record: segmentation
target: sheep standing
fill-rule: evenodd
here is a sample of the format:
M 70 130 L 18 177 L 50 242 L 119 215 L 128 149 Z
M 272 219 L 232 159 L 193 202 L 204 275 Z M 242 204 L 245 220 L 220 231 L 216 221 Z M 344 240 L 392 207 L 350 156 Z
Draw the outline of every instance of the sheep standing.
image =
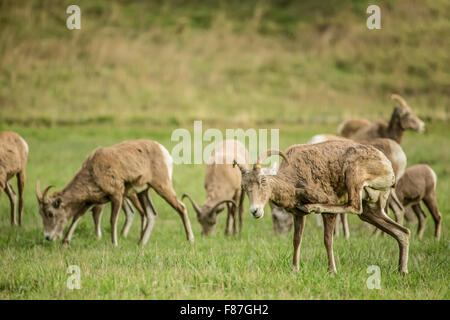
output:
M 4 190 L 10 201 L 10 219 L 11 225 L 16 225 L 16 204 L 17 196 L 9 182 L 15 175 L 17 179 L 18 193 L 19 200 L 18 203 L 18 225 L 21 226 L 22 222 L 22 216 L 24 205 L 23 194 L 26 178 L 26 168 L 29 148 L 27 142 L 16 133 L 12 132 L 0 132 L 0 196 Z
M 173 163 L 170 154 L 161 144 L 150 140 L 141 139 L 127 141 L 108 147 L 98 148 L 91 153 L 75 176 L 66 186 L 63 190 L 48 195 L 49 187 L 41 195 L 39 182 L 36 190 L 39 206 L 39 211 L 43 219 L 45 239 L 52 240 L 61 236 L 69 219 L 73 218 L 70 227 L 63 240 L 63 244 L 69 244 L 77 223 L 83 214 L 94 205 L 101 205 L 111 201 L 111 238 L 114 246 L 118 246 L 117 235 L 117 218 L 124 198 L 136 194 L 145 213 L 145 217 L 142 221 L 141 237 L 139 243 L 145 245 L 152 231 L 156 218 L 156 213 L 152 206 L 148 195 L 149 189 L 153 189 L 176 210 L 182 219 L 188 240 L 192 242 L 194 238 L 185 206 L 182 202 L 178 200 L 172 185 L 172 175 Z
M 293 266 L 294 270 L 298 270 L 300 248 L 306 215 L 310 213 L 322 214 L 324 221 L 324 241 L 328 256 L 329 272 L 336 273 L 333 251 L 333 233 L 337 214 L 346 213 L 357 214 L 361 220 L 368 222 L 388 233 L 397 240 L 399 247 L 399 273 L 407 274 L 408 249 L 409 245 L 409 230 L 389 218 L 384 211 L 390 191 L 395 182 L 395 178 L 391 163 L 382 152 L 371 146 L 364 145 L 349 141 L 331 141 L 313 145 L 294 145 L 287 149 L 286 153 L 278 151 L 271 151 L 260 157 L 251 171 L 238 164 L 242 174 L 242 185 L 249 198 L 250 204 L 250 211 L 253 217 L 258 219 L 264 216 L 264 205 L 270 201 L 294 215 L 294 251 Z M 277 175 L 260 175 L 263 158 L 278 153 L 285 160 L 281 164 Z
M 338 133 L 341 136 L 355 140 L 370 140 L 374 138 L 389 138 L 394 140 L 401 145 L 404 130 L 411 130 L 421 132 L 424 130 L 425 125 L 413 112 L 404 99 L 398 95 L 394 94 L 390 97 L 400 102 L 399 106 L 395 107 L 390 120 L 389 123 L 383 121 L 379 121 L 374 123 L 368 124 L 364 121 L 360 119 L 355 119 L 346 121 L 339 126 Z
M 421 238 L 425 229 L 426 216 L 421 206 L 422 200 L 430 212 L 435 224 L 435 238 L 439 239 L 440 235 L 441 223 L 442 218 L 438 208 L 436 197 L 436 189 L 437 177 L 432 168 L 425 164 L 419 164 L 407 168 L 404 174 L 397 184 L 396 191 L 398 198 L 405 207 L 410 206 L 416 215 L 418 220 L 418 228 L 417 232 L 420 239 Z
M 187 198 L 191 201 L 193 207 L 196 212 L 198 220 L 202 227 L 202 235 L 209 235 L 214 231 L 217 223 L 217 215 L 224 210 L 224 204 L 226 204 L 228 210 L 225 234 L 230 236 L 233 228 L 233 234 L 240 232 L 242 228 L 242 220 L 244 193 L 241 189 L 241 173 L 237 168 L 233 168 L 232 163 L 233 159 L 237 159 L 239 163 L 248 168 L 248 153 L 244 145 L 236 140 L 224 140 L 216 145 L 207 163 L 204 184 L 207 196 L 205 204 L 200 206 L 187 194 L 182 195 L 182 199 Z M 236 225 L 236 203 L 239 203 L 238 207 L 239 221 L 239 229 Z

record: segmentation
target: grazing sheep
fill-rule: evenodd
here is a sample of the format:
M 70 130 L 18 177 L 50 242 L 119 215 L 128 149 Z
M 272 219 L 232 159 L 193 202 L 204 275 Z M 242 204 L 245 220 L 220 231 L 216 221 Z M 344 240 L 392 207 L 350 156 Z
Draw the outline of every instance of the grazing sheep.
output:
M 294 251 L 293 266 L 294 270 L 299 270 L 299 252 L 306 215 L 310 213 L 322 214 L 324 221 L 324 241 L 328 256 L 329 272 L 336 273 L 333 251 L 333 233 L 337 214 L 346 213 L 357 214 L 361 220 L 368 222 L 388 233 L 397 240 L 400 249 L 399 258 L 399 273 L 407 274 L 408 249 L 409 245 L 409 230 L 390 219 L 384 211 L 390 191 L 395 182 L 395 178 L 391 163 L 382 152 L 371 146 L 359 144 L 351 141 L 330 141 L 311 145 L 306 144 L 290 146 L 285 153 L 278 151 L 270 151 L 258 159 L 252 170 L 238 164 L 242 174 L 242 185 L 249 198 L 250 204 L 250 211 L 253 217 L 258 219 L 263 217 L 265 204 L 270 201 L 294 215 Z M 276 175 L 261 175 L 261 163 L 268 155 L 278 154 L 284 158 Z
M 242 166 L 248 167 L 248 153 L 244 145 L 236 140 L 224 140 L 216 145 L 207 163 L 204 184 L 207 193 L 205 205 L 200 206 L 187 194 L 182 195 L 182 199 L 187 198 L 191 201 L 193 207 L 197 214 L 197 218 L 202 227 L 202 235 L 209 235 L 214 231 L 217 223 L 217 216 L 224 208 L 224 204 L 227 204 L 228 213 L 225 234 L 230 236 L 232 227 L 234 235 L 241 231 L 242 227 L 243 201 L 245 195 L 241 188 L 241 173 L 237 168 L 233 168 L 231 162 L 236 158 Z M 236 204 L 238 201 L 239 221 L 239 230 L 237 230 L 236 223 Z
M 77 223 L 83 214 L 94 205 L 101 205 L 111 201 L 111 237 L 113 245 L 117 247 L 117 222 L 118 214 L 124 198 L 137 194 L 140 205 L 144 209 L 146 219 L 142 219 L 142 228 L 140 244 L 145 245 L 151 233 L 156 219 L 156 215 L 148 195 L 149 189 L 153 189 L 175 209 L 182 219 L 188 240 L 192 242 L 194 238 L 185 206 L 182 202 L 178 200 L 172 185 L 172 175 L 173 163 L 170 154 L 161 144 L 150 140 L 141 139 L 127 141 L 108 147 L 100 147 L 93 151 L 85 161 L 81 168 L 63 190 L 48 195 L 49 186 L 41 196 L 39 181 L 36 190 L 40 213 L 43 219 L 45 238 L 51 241 L 61 236 L 69 219 L 74 218 L 63 240 L 63 244 L 69 244 Z
M 401 96 L 392 93 L 391 98 L 400 102 L 400 106 L 395 107 L 389 123 L 383 121 L 379 121 L 374 123 L 365 125 L 361 119 L 355 119 L 346 121 L 340 125 L 339 130 L 341 136 L 356 140 L 370 140 L 374 138 L 389 138 L 394 140 L 401 145 L 404 130 L 412 130 L 422 132 L 424 129 L 424 124 L 413 112 L 406 102 Z
M 23 194 L 26 178 L 26 168 L 29 148 L 24 139 L 14 132 L 0 132 L 0 196 L 4 190 L 10 201 L 10 219 L 11 225 L 16 225 L 16 204 L 17 196 L 9 182 L 15 175 L 17 179 L 18 193 L 19 198 L 18 205 L 18 225 L 21 226 L 22 222 L 22 216 L 24 205 Z
M 428 209 L 435 223 L 435 238 L 439 239 L 441 226 L 441 215 L 438 209 L 436 197 L 436 189 L 437 177 L 432 168 L 425 164 L 419 164 L 407 168 L 404 174 L 397 184 L 396 191 L 398 198 L 405 207 L 411 206 L 418 219 L 418 228 L 417 232 L 419 237 L 421 238 L 425 228 L 426 220 L 426 216 L 420 204 L 422 200 Z

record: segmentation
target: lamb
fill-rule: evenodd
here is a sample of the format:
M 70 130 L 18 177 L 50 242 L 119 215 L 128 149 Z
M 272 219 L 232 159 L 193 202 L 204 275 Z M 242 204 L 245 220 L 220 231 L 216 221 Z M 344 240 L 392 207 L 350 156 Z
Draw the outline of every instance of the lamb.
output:
M 263 217 L 265 204 L 270 201 L 294 215 L 294 248 L 293 269 L 298 271 L 300 247 L 306 216 L 311 213 L 322 214 L 324 221 L 324 241 L 328 256 L 329 273 L 336 273 L 333 251 L 333 233 L 337 214 L 346 213 L 357 214 L 361 220 L 368 222 L 388 233 L 397 240 L 399 247 L 399 272 L 407 275 L 407 268 L 409 241 L 409 230 L 389 218 L 384 211 L 390 191 L 395 182 L 395 176 L 390 162 L 382 152 L 371 146 L 359 144 L 352 141 L 330 141 L 317 144 L 294 145 L 287 149 L 285 153 L 277 150 L 269 151 L 259 157 L 251 171 L 237 163 L 242 173 L 242 185 L 249 199 L 251 213 L 254 218 L 258 219 Z M 284 160 L 281 164 L 277 175 L 260 175 L 262 162 L 266 157 L 275 154 L 280 155 Z
M 26 168 L 29 149 L 28 145 L 24 139 L 14 132 L 0 132 L 0 196 L 4 190 L 10 201 L 10 222 L 12 226 L 16 225 L 16 204 L 17 196 L 8 180 L 12 179 L 15 175 L 17 179 L 18 195 L 18 225 L 22 226 L 22 215 L 24 206 L 23 193 L 26 180 Z
M 168 151 L 160 143 L 150 140 L 140 139 L 127 141 L 108 147 L 101 147 L 94 150 L 84 162 L 81 168 L 63 190 L 48 195 L 49 187 L 41 194 L 39 181 L 36 192 L 39 206 L 39 211 L 43 219 L 45 239 L 52 241 L 57 237 L 61 237 L 68 220 L 73 217 L 72 222 L 63 240 L 64 245 L 69 244 L 78 221 L 90 207 L 111 202 L 111 239 L 114 246 L 118 246 L 117 235 L 117 223 L 118 213 L 125 197 L 136 195 L 145 213 L 145 219 L 141 220 L 142 224 L 140 245 L 145 245 L 152 231 L 156 218 L 156 213 L 153 209 L 148 195 L 149 189 L 153 189 L 177 211 L 183 222 L 188 241 L 193 242 L 194 238 L 186 208 L 182 202 L 178 200 L 172 185 L 172 179 L 173 161 Z
M 417 233 L 420 239 L 421 238 L 425 229 L 426 216 L 420 204 L 422 200 L 430 212 L 435 224 L 435 238 L 439 239 L 440 236 L 441 222 L 442 217 L 438 209 L 436 197 L 436 189 L 437 177 L 432 168 L 425 164 L 419 164 L 407 168 L 404 174 L 397 184 L 396 191 L 398 198 L 405 207 L 411 207 L 418 219 L 418 228 Z
M 234 236 L 242 230 L 242 220 L 244 193 L 241 189 L 241 173 L 237 168 L 233 168 L 231 162 L 236 158 L 240 164 L 248 168 L 248 153 L 244 145 L 236 140 L 224 140 L 216 145 L 207 163 L 204 184 L 207 193 L 205 205 L 200 206 L 187 194 L 182 195 L 182 199 L 188 198 L 197 214 L 197 218 L 202 228 L 202 235 L 208 235 L 214 232 L 217 222 L 217 216 L 224 208 L 224 204 L 227 204 L 228 213 L 225 234 L 230 236 L 232 227 Z M 236 204 L 238 201 L 239 219 L 239 230 L 237 230 L 236 223 Z
M 399 144 L 392 139 L 380 138 L 374 138 L 376 139 L 357 141 L 358 142 L 366 145 L 370 145 L 381 151 L 388 158 L 392 165 L 394 171 L 396 184 L 401 177 L 402 177 L 405 171 L 407 163 L 407 158 L 403 150 Z M 395 187 L 391 191 L 391 196 L 389 197 L 388 204 L 393 211 L 397 222 L 403 225 L 404 209 L 396 194 Z M 325 134 L 313 136 L 308 143 L 312 144 L 327 141 L 344 141 L 349 139 L 341 137 Z M 343 227 L 345 238 L 349 237 L 348 217 L 344 214 L 339 216 Z M 319 221 L 319 217 L 317 216 L 319 226 L 321 223 Z M 338 232 L 338 228 L 336 228 L 336 235 Z M 386 208 L 386 212 L 388 212 L 388 208 Z M 377 230 L 375 234 L 379 234 Z
M 394 140 L 398 143 L 401 144 L 404 131 L 409 130 L 423 132 L 425 127 L 424 122 L 419 119 L 413 112 L 404 99 L 400 96 L 396 94 L 392 94 L 390 99 L 394 99 L 400 102 L 399 106 L 395 107 L 392 115 L 389 124 L 383 121 L 379 121 L 372 124 L 368 124 L 364 120 L 358 119 L 354 119 L 346 121 L 339 126 L 338 135 L 356 140 L 369 140 L 375 138 L 389 138 Z

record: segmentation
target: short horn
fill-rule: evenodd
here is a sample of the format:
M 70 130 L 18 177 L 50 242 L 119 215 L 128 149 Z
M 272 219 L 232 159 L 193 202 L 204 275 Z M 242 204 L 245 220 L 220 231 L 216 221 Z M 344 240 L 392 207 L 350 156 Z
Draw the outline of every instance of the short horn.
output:
M 50 189 L 51 188 L 54 186 L 48 186 L 44 191 L 43 195 L 42 196 L 42 200 L 44 203 L 49 201 L 47 201 L 48 199 L 47 194 Z
M 396 94 L 391 94 L 391 99 L 396 100 L 399 102 L 400 102 L 401 105 L 407 107 L 405 106 L 409 106 L 408 105 L 404 99 L 400 95 Z
M 238 167 L 240 170 L 243 175 L 247 170 L 247 168 L 246 168 L 241 164 L 237 163 L 237 161 L 235 160 L 233 160 L 233 169 L 235 166 L 239 166 Z
M 202 211 L 201 209 L 195 201 L 187 194 L 183 194 L 182 196 L 182 200 L 184 200 L 184 198 L 188 198 L 190 201 L 194 209 L 198 215 L 200 215 Z
M 260 169 L 263 161 L 267 158 L 273 155 L 278 155 L 282 157 L 286 162 L 289 166 L 289 161 L 287 157 L 284 152 L 277 150 L 269 150 L 266 152 L 261 154 L 256 163 L 255 162 L 255 167 L 259 169 Z
M 230 203 L 234 206 L 236 207 L 236 205 L 235 201 L 231 200 L 224 200 L 219 202 L 210 210 L 209 214 L 210 213 L 213 213 L 217 207 L 224 203 Z
M 40 182 L 39 179 L 36 184 L 36 195 L 39 202 L 43 201 L 42 200 L 42 198 Z

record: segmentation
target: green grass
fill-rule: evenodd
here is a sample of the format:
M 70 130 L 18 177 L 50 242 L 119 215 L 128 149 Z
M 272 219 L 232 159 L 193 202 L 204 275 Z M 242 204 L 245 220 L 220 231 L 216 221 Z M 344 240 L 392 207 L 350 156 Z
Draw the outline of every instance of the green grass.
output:
M 128 239 L 119 238 L 119 248 L 113 248 L 110 242 L 109 207 L 105 212 L 103 219 L 103 239 L 95 239 L 92 217 L 88 213 L 82 218 L 69 248 L 62 248 L 59 241 L 52 243 L 45 241 L 34 192 L 37 178 L 43 185 L 54 184 L 58 190 L 65 185 L 92 149 L 99 145 L 109 145 L 127 139 L 142 137 L 158 140 L 170 149 L 175 144 L 169 140 L 172 128 L 112 126 L 39 127 L 0 126 L 0 130 L 13 130 L 18 132 L 29 142 L 30 150 L 25 197 L 24 224 L 22 228 L 9 226 L 9 203 L 3 195 L 0 202 L 0 299 L 253 299 L 449 299 L 449 244 L 450 202 L 447 196 L 450 191 L 449 150 L 446 146 L 450 140 L 448 128 L 443 122 L 428 123 L 428 131 L 423 135 L 407 133 L 403 144 L 410 165 L 421 162 L 429 163 L 438 175 L 438 204 L 443 217 L 442 237 L 439 243 L 433 239 L 433 224 L 430 217 L 422 241 L 415 236 L 415 226 L 411 226 L 412 233 L 408 276 L 402 277 L 397 274 L 398 246 L 390 236 L 370 238 L 370 230 L 356 217 L 350 217 L 351 239 L 345 240 L 342 236 L 335 239 L 335 250 L 338 272 L 336 276 L 328 276 L 326 253 L 322 238 L 322 230 L 316 226 L 314 217 L 308 217 L 302 246 L 300 273 L 291 273 L 292 247 L 292 235 L 274 236 L 268 207 L 262 221 L 250 218 L 247 199 L 245 205 L 244 229 L 240 237 L 224 237 L 225 215 L 220 216 L 216 234 L 206 238 L 200 237 L 200 227 L 189 204 L 189 214 L 196 238 L 192 246 L 186 241 L 181 221 L 176 213 L 158 197 L 154 197 L 159 216 L 148 244 L 143 249 L 137 246 L 140 221 L 136 218 Z M 200 203 L 204 198 L 203 181 L 204 165 L 178 165 L 174 172 L 174 187 L 178 194 L 189 191 Z M 292 144 L 304 142 L 314 134 L 335 131 L 335 125 L 303 125 L 296 127 L 280 127 L 280 142 L 282 149 Z M 365 272 L 370 265 L 378 265 L 381 269 L 381 290 L 368 290 L 365 283 L 369 275 Z M 68 265 L 78 265 L 81 269 L 81 290 L 69 290 L 66 286 Z M 120 224 L 125 220 L 121 213 Z

